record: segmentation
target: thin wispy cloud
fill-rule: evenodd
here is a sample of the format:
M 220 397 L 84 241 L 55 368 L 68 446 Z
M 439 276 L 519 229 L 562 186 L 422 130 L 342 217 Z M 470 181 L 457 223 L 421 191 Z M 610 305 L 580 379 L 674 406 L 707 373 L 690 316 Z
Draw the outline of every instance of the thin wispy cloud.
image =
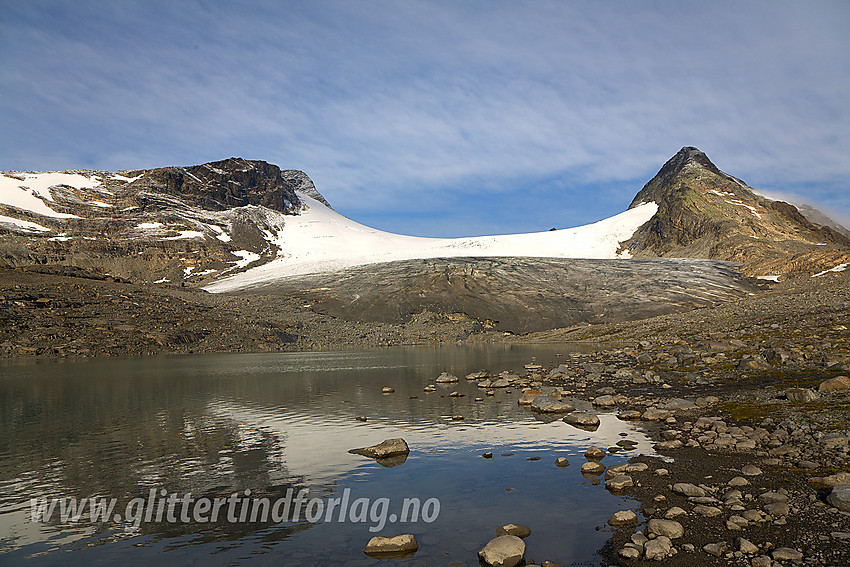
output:
M 850 87 L 850 6 L 843 2 L 787 3 L 563 2 L 286 2 L 120 2 L 6 2 L 0 12 L 0 71 L 3 77 L 1 169 L 134 168 L 197 163 L 236 155 L 305 170 L 338 210 L 384 229 L 438 235 L 520 231 L 592 221 L 620 211 L 662 163 L 683 145 L 697 145 L 723 169 L 758 187 L 800 194 L 845 216 L 850 213 L 843 181 L 850 178 L 850 116 L 845 103 Z

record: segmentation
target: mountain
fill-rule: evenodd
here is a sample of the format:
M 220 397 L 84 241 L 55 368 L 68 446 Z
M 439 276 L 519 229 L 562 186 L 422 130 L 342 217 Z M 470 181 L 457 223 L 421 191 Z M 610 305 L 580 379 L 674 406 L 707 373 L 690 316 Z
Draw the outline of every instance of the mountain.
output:
M 802 203 L 804 204 L 794 204 L 800 212 L 806 219 L 815 224 L 826 226 L 847 237 L 850 237 L 850 231 L 842 225 L 830 218 L 821 211 L 808 204 Z
M 664 257 L 707 258 L 741 263 L 743 272 L 752 276 L 786 276 L 797 273 L 817 273 L 850 261 L 850 238 L 827 225 L 828 218 L 821 224 L 814 224 L 794 206 L 781 201 L 774 201 L 761 196 L 742 181 L 718 169 L 704 153 L 693 147 L 685 147 L 669 160 L 635 197 L 630 208 L 637 208 L 648 202 L 655 202 L 659 209 L 649 222 L 639 228 L 623 246 L 636 258 Z
M 325 272 L 356 266 L 409 259 L 447 257 L 506 257 L 628 258 L 628 254 L 619 250 L 621 243 L 658 210 L 652 202 L 584 227 L 539 233 L 450 239 L 413 237 L 388 233 L 356 223 L 333 210 L 304 172 L 282 169 L 265 162 L 232 158 L 202 165 L 127 171 L 5 172 L 0 177 L 0 264 L 10 267 L 41 266 L 72 266 L 134 281 L 202 285 L 211 291 L 233 291 L 296 275 Z
M 584 227 L 537 233 L 465 238 L 422 238 L 387 233 L 364 226 L 334 211 L 305 173 L 254 160 L 231 158 L 201 165 L 123 171 L 5 172 L 0 175 L 0 266 L 13 267 L 39 266 L 56 270 L 82 270 L 136 282 L 180 284 L 218 292 L 289 287 L 282 283 L 293 277 L 378 266 L 394 274 L 393 262 L 443 258 L 563 258 L 567 259 L 690 258 L 738 262 L 746 275 L 772 277 L 819 273 L 850 262 L 850 240 L 836 228 L 811 222 L 795 206 L 760 196 L 740 180 L 719 170 L 701 151 L 687 146 L 670 159 L 637 195 L 627 211 Z M 507 280 L 498 285 L 469 284 L 477 289 L 505 289 L 520 282 L 504 270 L 487 268 L 476 271 Z M 432 271 L 444 269 L 432 262 L 415 285 L 433 285 Z M 529 268 L 530 278 L 545 277 L 541 271 Z
M 35 266 L 70 266 L 140 282 L 194 282 L 227 274 L 276 257 L 282 250 L 268 235 L 276 233 L 285 221 L 306 209 L 297 194 L 313 195 L 322 200 L 308 176 L 297 170 L 283 170 L 266 162 L 232 158 L 203 165 L 117 172 L 79 170 L 62 172 L 4 172 L 0 177 L 0 264 L 10 267 Z

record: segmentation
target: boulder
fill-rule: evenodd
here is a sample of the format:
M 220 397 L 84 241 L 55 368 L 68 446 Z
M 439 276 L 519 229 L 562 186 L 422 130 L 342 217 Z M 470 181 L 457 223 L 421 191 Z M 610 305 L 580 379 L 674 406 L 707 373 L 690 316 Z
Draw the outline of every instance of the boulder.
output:
M 795 549 L 783 547 L 775 549 L 771 552 L 772 558 L 777 561 L 802 561 L 804 557 L 802 553 Z
M 841 472 L 825 477 L 812 477 L 809 482 L 827 488 L 833 488 L 840 485 L 850 484 L 850 472 Z
M 406 442 L 401 438 L 386 440 L 376 445 L 368 447 L 352 449 L 347 452 L 372 458 L 379 459 L 409 454 L 409 448 Z
M 677 398 L 671 398 L 667 403 L 662 406 L 663 409 L 671 411 L 680 411 L 692 409 L 696 408 L 698 406 L 693 402 L 685 399 Z
M 564 416 L 563 421 L 571 425 L 581 428 L 598 428 L 600 421 L 599 417 L 595 413 L 588 411 L 574 411 Z
M 365 547 L 364 552 L 368 555 L 374 555 L 378 556 L 390 554 L 402 554 L 406 555 L 418 550 L 418 544 L 413 534 L 403 534 L 391 537 L 385 537 L 377 536 L 372 538 Z
M 658 421 L 666 419 L 671 416 L 671 412 L 667 410 L 661 409 L 648 409 L 641 415 L 641 419 L 645 421 Z
M 785 393 L 788 400 L 798 402 L 810 402 L 819 398 L 818 394 L 814 390 L 807 388 L 788 388 Z
M 539 391 L 535 390 L 529 390 L 531 391 L 524 392 L 522 396 L 518 399 L 518 405 L 531 405 L 535 398 L 540 395 Z
M 601 475 L 604 471 L 606 467 L 601 463 L 593 461 L 588 461 L 590 462 L 583 463 L 581 467 L 581 471 L 582 475 L 587 476 L 597 476 Z
M 703 497 L 706 495 L 705 490 L 699 487 L 692 484 L 686 483 L 675 483 L 672 488 L 673 492 L 686 496 L 691 497 Z
M 591 446 L 591 447 L 587 449 L 584 455 L 588 460 L 595 461 L 600 461 L 605 457 L 607 453 L 603 450 L 595 446 Z
M 830 505 L 844 512 L 850 512 L 850 485 L 840 485 L 833 488 L 827 499 Z
M 638 523 L 638 519 L 634 511 L 630 510 L 626 510 L 624 511 L 618 511 L 610 517 L 607 523 L 612 526 L 618 526 L 634 524 Z
M 528 537 L 531 533 L 530 528 L 524 525 L 512 523 L 499 527 L 497 530 L 497 535 L 500 536 L 509 535 L 521 538 Z
M 436 383 L 455 383 L 459 381 L 455 375 L 445 372 L 443 372 L 440 376 L 436 378 Z
M 564 402 L 560 401 L 548 396 L 538 396 L 533 399 L 530 405 L 532 410 L 543 413 L 567 413 L 575 410 L 574 406 Z
M 665 536 L 671 539 L 676 539 L 682 537 L 684 534 L 684 528 L 678 521 L 653 518 L 648 521 L 647 525 L 646 534 L 649 535 Z
M 613 396 L 609 395 L 603 395 L 596 398 L 592 402 L 594 406 L 603 407 L 612 407 L 616 405 L 616 403 Z
M 838 391 L 850 389 L 850 377 L 846 376 L 839 376 L 824 381 L 818 386 L 818 391 L 822 393 L 834 391 Z
M 605 485 L 606 489 L 613 491 L 621 491 L 634 486 L 633 480 L 630 476 L 626 475 L 619 475 L 609 479 L 605 481 Z
M 523 561 L 525 550 L 525 544 L 521 538 L 511 535 L 503 535 L 495 538 L 486 544 L 484 548 L 479 551 L 479 558 L 487 565 L 494 567 L 514 567 Z
M 665 559 L 672 554 L 672 542 L 667 536 L 660 536 L 648 541 L 644 546 L 644 555 L 647 560 L 651 560 L 660 561 Z

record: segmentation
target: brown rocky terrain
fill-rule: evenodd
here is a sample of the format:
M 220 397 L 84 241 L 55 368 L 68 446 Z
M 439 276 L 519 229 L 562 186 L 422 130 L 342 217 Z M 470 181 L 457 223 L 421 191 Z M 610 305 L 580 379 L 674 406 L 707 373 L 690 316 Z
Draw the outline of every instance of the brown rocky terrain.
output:
M 761 196 L 743 182 L 723 172 L 714 165 L 704 153 L 693 147 L 685 147 L 666 163 L 636 196 L 631 207 L 654 200 L 659 206 L 657 214 L 622 245 L 636 257 L 667 257 L 708 258 L 743 263 L 743 273 L 753 276 L 784 276 L 803 273 L 816 273 L 850 261 L 850 238 L 838 230 L 811 222 L 794 206 L 784 202 L 771 200 Z M 809 207 L 809 216 L 825 222 L 830 221 Z

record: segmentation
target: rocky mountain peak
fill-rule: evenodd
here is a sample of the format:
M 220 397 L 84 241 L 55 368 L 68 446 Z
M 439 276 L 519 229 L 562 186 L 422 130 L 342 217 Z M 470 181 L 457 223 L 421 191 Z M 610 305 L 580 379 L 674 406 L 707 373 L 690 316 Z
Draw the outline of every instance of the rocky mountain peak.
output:
M 744 271 L 750 275 L 784 276 L 794 272 L 817 271 L 831 268 L 850 258 L 850 239 L 829 227 L 811 222 L 793 205 L 780 201 L 773 201 L 757 194 L 744 182 L 722 171 L 702 152 L 694 147 L 684 147 L 666 163 L 635 197 L 630 208 L 649 202 L 656 202 L 659 212 L 624 245 L 635 257 L 685 257 L 735 261 L 744 264 Z
M 312 187 L 312 183 L 302 171 L 288 170 L 285 176 L 278 166 L 262 161 L 231 157 L 224 160 L 186 167 L 168 167 L 130 172 L 130 176 L 143 175 L 140 179 L 134 182 L 138 189 L 155 193 L 173 195 L 205 210 L 220 211 L 248 205 L 262 206 L 286 214 L 291 214 L 300 209 L 300 201 L 295 191 L 307 184 Z

